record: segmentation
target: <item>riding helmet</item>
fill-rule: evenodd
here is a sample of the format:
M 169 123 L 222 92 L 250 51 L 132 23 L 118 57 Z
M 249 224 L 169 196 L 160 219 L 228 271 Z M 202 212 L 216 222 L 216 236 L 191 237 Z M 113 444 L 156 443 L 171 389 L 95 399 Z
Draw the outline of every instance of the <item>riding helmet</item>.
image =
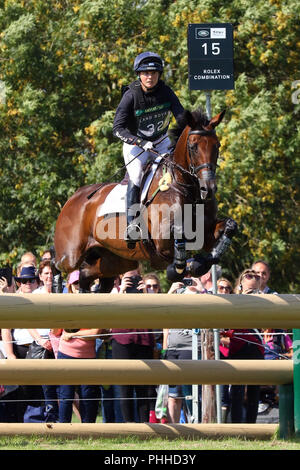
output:
M 163 72 L 163 68 L 164 66 L 162 58 L 157 54 L 152 52 L 143 52 L 136 57 L 134 63 L 134 70 L 137 74 L 138 73 L 142 71 L 148 71 L 155 70 L 153 71 Z

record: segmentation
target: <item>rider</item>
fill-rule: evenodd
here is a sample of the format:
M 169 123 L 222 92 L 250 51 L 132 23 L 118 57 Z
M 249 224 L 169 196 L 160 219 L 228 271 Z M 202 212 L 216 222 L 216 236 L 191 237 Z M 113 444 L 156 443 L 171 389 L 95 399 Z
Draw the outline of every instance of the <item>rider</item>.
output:
M 134 63 L 134 70 L 139 78 L 124 89 L 125 91 L 117 109 L 114 121 L 113 131 L 114 135 L 123 141 L 123 154 L 129 177 L 127 192 L 127 227 L 125 235 L 125 239 L 129 248 L 134 248 L 136 241 L 141 239 L 140 229 L 134 221 L 137 214 L 135 209 L 140 202 L 140 188 L 143 168 L 149 159 L 155 159 L 155 153 L 150 150 L 154 150 L 160 154 L 167 153 L 171 144 L 167 133 L 172 113 L 176 118 L 185 111 L 179 100 L 173 91 L 160 79 L 163 72 L 164 64 L 162 59 L 158 54 L 151 52 L 143 52 L 136 57 Z

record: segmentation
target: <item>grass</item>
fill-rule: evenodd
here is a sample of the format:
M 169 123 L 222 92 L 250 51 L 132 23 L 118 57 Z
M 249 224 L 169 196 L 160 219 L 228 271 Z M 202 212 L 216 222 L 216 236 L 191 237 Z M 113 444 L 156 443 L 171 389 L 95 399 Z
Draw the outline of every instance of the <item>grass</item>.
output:
M 182 439 L 168 440 L 160 438 L 154 438 L 142 440 L 134 436 L 129 437 L 93 439 L 95 438 L 79 438 L 73 439 L 59 438 L 44 436 L 39 437 L 35 436 L 29 437 L 20 436 L 8 437 L 3 437 L 0 437 L 0 451 L 7 450 L 19 451 L 20 450 L 45 450 L 47 451 L 76 450 L 84 451 L 88 450 L 95 451 L 101 450 L 136 451 L 147 451 L 151 450 L 162 451 L 172 450 L 179 451 L 195 451 L 216 450 L 227 451 L 236 450 L 253 451 L 270 450 L 274 451 L 283 450 L 300 450 L 300 440 L 280 440 L 275 438 L 269 441 L 249 440 L 234 438 L 211 440 L 213 439 L 203 439 L 191 440 Z

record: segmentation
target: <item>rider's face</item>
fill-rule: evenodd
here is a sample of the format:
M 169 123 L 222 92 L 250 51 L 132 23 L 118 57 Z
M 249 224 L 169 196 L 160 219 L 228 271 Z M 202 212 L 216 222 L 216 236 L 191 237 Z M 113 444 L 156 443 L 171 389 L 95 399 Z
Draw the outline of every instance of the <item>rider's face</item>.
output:
M 159 72 L 157 71 L 152 70 L 150 71 L 141 71 L 139 75 L 141 84 L 144 91 L 147 91 L 153 88 L 157 85 L 159 78 Z

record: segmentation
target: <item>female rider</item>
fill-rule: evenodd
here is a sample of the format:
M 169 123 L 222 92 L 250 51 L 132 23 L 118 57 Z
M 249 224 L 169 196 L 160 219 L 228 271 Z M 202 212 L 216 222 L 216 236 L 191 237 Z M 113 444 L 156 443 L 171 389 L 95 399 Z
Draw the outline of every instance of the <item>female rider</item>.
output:
M 140 229 L 134 221 L 137 214 L 140 201 L 140 188 L 143 168 L 147 161 L 156 157 L 152 150 L 162 154 L 167 152 L 171 144 L 167 133 L 172 113 L 177 118 L 184 110 L 179 100 L 173 91 L 160 79 L 164 66 L 162 58 L 158 54 L 151 52 L 143 52 L 137 56 L 134 62 L 134 70 L 139 78 L 124 89 L 125 91 L 117 109 L 114 121 L 113 131 L 114 135 L 123 141 L 123 154 L 129 177 L 127 192 L 127 229 L 125 235 L 128 248 L 133 249 L 137 240 L 141 239 Z

